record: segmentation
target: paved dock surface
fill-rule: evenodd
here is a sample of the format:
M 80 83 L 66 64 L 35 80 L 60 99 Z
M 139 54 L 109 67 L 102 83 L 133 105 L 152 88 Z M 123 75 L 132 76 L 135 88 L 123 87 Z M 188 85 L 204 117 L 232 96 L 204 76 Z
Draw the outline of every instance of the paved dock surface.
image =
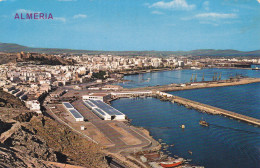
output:
M 189 107 L 202 111 L 204 111 L 211 114 L 215 114 L 224 115 L 236 119 L 250 123 L 255 125 L 260 126 L 260 120 L 255 118 L 240 114 L 226 110 L 212 106 L 201 103 L 184 98 L 176 96 L 174 96 L 173 101 L 182 105 L 187 106 L 185 107 Z

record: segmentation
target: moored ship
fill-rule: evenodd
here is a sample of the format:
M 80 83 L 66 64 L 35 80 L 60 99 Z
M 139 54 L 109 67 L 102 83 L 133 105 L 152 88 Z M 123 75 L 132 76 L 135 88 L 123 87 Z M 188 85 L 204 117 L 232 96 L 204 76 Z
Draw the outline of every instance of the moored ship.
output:
M 174 159 L 169 161 L 161 162 L 160 163 L 161 166 L 165 168 L 169 168 L 178 166 L 178 165 L 182 164 L 184 159 L 182 158 L 177 158 L 179 159 Z

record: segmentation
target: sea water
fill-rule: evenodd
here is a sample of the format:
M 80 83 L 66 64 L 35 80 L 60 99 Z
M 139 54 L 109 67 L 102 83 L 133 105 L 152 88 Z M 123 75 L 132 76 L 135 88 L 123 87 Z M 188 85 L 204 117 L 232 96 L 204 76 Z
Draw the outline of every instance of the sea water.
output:
M 207 168 L 260 168 L 260 128 L 241 121 L 222 116 L 203 113 L 169 102 L 164 102 L 154 98 L 145 98 L 131 99 L 123 98 L 112 102 L 112 106 L 124 113 L 131 119 L 133 119 L 132 124 L 143 127 L 149 130 L 152 136 L 156 139 L 161 139 L 169 145 L 175 144 L 167 150 L 172 153 L 171 156 L 177 155 L 188 159 L 192 159 L 192 163 L 205 166 Z M 260 83 L 254 83 L 245 85 L 223 87 L 209 88 L 171 92 L 170 93 L 186 98 L 235 112 L 260 119 Z M 159 80 L 162 76 L 157 74 L 153 81 L 157 84 L 166 84 L 165 80 Z M 260 77 L 258 72 L 244 71 L 241 71 L 252 77 Z M 211 124 L 209 127 L 204 127 L 198 124 L 201 119 L 204 119 Z M 185 72 L 177 72 L 181 73 L 179 81 L 183 81 L 182 76 L 192 71 L 188 70 Z M 129 87 L 139 87 L 138 82 L 127 86 Z M 158 72 L 165 75 L 174 72 L 171 71 L 167 72 Z M 180 128 L 181 125 L 185 125 L 185 129 Z M 209 70 L 214 74 L 214 70 Z M 241 73 L 238 71 L 233 71 L 236 73 Z M 193 151 L 191 155 L 188 151 Z M 173 82 L 171 79 L 167 81 Z
M 204 77 L 204 81 L 212 81 L 214 76 L 218 78 L 219 80 L 219 76 L 222 80 L 228 79 L 231 77 L 236 77 L 234 76 L 239 75 L 251 77 L 256 77 L 260 78 L 260 71 L 255 70 L 243 69 L 218 69 L 214 68 L 212 69 L 190 70 L 177 70 L 167 71 L 153 72 L 149 73 L 132 75 L 124 76 L 124 79 L 129 81 L 121 83 L 117 84 L 127 88 L 144 87 L 148 86 L 165 85 L 173 83 L 178 83 L 176 84 L 190 82 L 191 77 L 194 81 L 195 77 L 197 81 L 202 81 L 203 75 Z

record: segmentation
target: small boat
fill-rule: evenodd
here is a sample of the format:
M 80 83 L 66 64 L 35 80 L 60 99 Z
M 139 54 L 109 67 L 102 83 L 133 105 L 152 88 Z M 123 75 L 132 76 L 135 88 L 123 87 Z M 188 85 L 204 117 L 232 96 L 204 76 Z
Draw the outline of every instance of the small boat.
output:
M 165 168 L 169 168 L 177 166 L 181 164 L 182 164 L 184 159 L 182 158 L 177 158 L 179 159 L 175 159 L 170 161 L 162 162 L 160 162 L 160 165 Z
M 205 120 L 200 120 L 199 124 L 203 126 L 209 127 L 207 126 L 209 126 L 209 122 L 208 124 Z
M 260 68 L 258 67 L 254 67 L 256 68 L 252 68 L 252 70 L 260 70 Z

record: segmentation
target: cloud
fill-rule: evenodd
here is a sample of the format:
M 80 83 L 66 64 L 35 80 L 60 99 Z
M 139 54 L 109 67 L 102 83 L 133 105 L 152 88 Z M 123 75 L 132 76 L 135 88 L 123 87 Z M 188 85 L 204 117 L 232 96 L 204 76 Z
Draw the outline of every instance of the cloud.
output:
M 0 0 L 0 2 L 7 1 L 5 0 Z
M 59 0 L 57 1 L 64 2 L 69 2 L 78 1 L 76 0 Z
M 196 15 L 195 14 L 194 18 L 203 19 L 228 19 L 237 18 L 237 15 L 234 13 L 227 13 L 229 14 L 225 13 L 201 13 Z
M 23 9 L 20 9 L 16 10 L 16 13 L 39 13 L 41 12 L 37 12 L 29 10 Z
M 165 13 L 158 11 L 153 11 L 150 13 L 158 15 L 163 15 Z
M 215 22 L 207 21 L 199 21 L 200 24 L 209 24 L 215 26 L 219 26 L 219 24 Z
M 78 15 L 74 15 L 73 18 L 76 19 L 83 18 L 87 18 L 87 15 L 83 14 L 76 14 Z
M 209 11 L 209 1 L 205 1 L 203 4 L 204 9 L 208 11 Z
M 193 4 L 189 5 L 186 1 L 187 0 L 173 0 L 168 2 L 160 1 L 159 1 L 150 5 L 148 5 L 149 8 L 153 8 L 168 9 L 183 10 L 191 10 L 195 8 L 196 6 Z
M 260 2 L 260 0 L 256 0 L 258 1 L 259 4 Z
M 53 17 L 53 20 L 60 21 L 65 23 L 66 22 L 66 18 L 62 17 Z
M 201 24 L 210 24 L 216 26 L 220 25 L 221 24 L 231 24 L 236 23 L 237 14 L 233 13 L 216 13 L 210 12 L 212 13 L 200 13 L 195 15 L 191 17 L 182 18 L 180 19 L 185 21 L 190 20 L 199 20 L 197 21 Z

